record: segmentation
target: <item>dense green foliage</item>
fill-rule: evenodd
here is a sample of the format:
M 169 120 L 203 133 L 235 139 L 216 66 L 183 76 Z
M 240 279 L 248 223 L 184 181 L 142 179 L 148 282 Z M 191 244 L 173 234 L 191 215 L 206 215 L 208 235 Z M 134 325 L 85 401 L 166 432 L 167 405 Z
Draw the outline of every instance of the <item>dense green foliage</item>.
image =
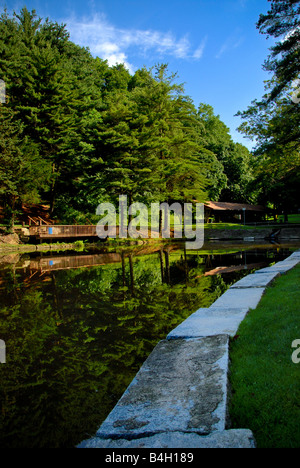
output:
M 249 150 L 233 142 L 227 128 L 214 113 L 212 107 L 201 104 L 198 110 L 177 81 L 176 74 L 169 73 L 166 64 L 157 65 L 150 69 L 139 69 L 132 76 L 123 65 L 109 66 L 105 60 L 92 56 L 88 49 L 80 47 L 70 41 L 66 26 L 40 19 L 35 12 L 23 9 L 11 17 L 5 9 L 0 18 L 0 78 L 6 85 L 6 102 L 0 105 L 1 150 L 0 195 L 9 212 L 14 214 L 23 202 L 42 202 L 50 204 L 51 214 L 66 222 L 84 222 L 95 214 L 97 205 L 103 201 L 113 201 L 120 195 L 127 195 L 130 202 L 141 201 L 148 203 L 152 201 L 182 202 L 225 199 L 229 201 L 251 201 L 247 192 L 247 184 L 252 180 Z
M 299 139 L 300 118 L 297 85 L 300 71 L 299 58 L 299 40 L 300 12 L 299 0 L 270 0 L 271 6 L 269 13 L 260 16 L 256 26 L 261 33 L 280 39 L 270 50 L 270 54 L 263 68 L 274 75 L 266 84 L 266 93 L 260 101 L 255 100 L 247 110 L 239 113 L 244 121 L 239 130 L 258 143 L 253 155 L 243 145 L 233 142 L 229 130 L 209 104 L 200 103 L 198 108 L 177 81 L 177 75 L 168 71 L 167 65 L 163 64 L 137 70 L 132 76 L 122 64 L 110 67 L 106 61 L 92 55 L 87 48 L 80 47 L 70 41 L 67 26 L 39 18 L 34 11 L 30 12 L 25 8 L 11 16 L 5 9 L 0 18 L 0 80 L 5 83 L 6 94 L 5 101 L 0 104 L 0 200 L 11 223 L 23 202 L 50 204 L 51 215 L 67 223 L 97 221 L 96 208 L 101 201 L 117 202 L 119 195 L 127 195 L 129 202 L 140 201 L 148 204 L 152 201 L 182 202 L 207 200 L 266 204 L 280 212 L 295 212 L 298 208 L 298 189 L 300 176 Z

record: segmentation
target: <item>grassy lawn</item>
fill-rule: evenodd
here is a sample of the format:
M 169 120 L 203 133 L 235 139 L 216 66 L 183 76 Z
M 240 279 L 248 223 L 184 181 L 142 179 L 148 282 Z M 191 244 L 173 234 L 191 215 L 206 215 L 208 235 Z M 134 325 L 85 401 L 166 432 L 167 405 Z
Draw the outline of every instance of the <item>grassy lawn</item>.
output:
M 226 223 L 220 222 L 218 223 L 205 223 L 204 226 L 205 229 L 216 229 L 220 230 L 224 229 L 237 230 L 243 229 L 244 230 L 263 229 L 264 229 L 269 226 L 261 226 L 245 225 L 237 223 Z
M 300 214 L 289 214 L 288 217 L 288 222 L 292 224 L 296 224 L 300 223 Z M 284 221 L 284 217 L 282 215 L 278 217 L 278 221 Z
M 250 312 L 242 323 L 235 338 L 231 341 L 231 371 L 230 376 L 232 391 L 230 410 L 231 421 L 234 428 L 247 428 L 252 430 L 256 439 L 258 448 L 300 448 L 300 365 L 292 362 L 292 353 L 296 350 L 292 348 L 292 341 L 300 338 L 300 264 L 292 270 L 277 279 L 266 291 L 257 309 Z

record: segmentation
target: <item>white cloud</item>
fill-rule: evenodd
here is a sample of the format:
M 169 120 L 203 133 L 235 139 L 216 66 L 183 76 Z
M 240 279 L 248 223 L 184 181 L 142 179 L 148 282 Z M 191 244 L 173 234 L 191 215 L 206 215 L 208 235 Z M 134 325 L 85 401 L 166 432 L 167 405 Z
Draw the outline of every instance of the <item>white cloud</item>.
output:
M 204 52 L 205 46 L 206 48 L 207 37 L 205 37 L 197 49 L 194 51 L 193 56 L 194 59 L 198 59 L 202 58 Z
M 216 56 L 217 59 L 221 58 L 221 57 L 224 53 L 237 48 L 244 42 L 244 37 L 238 35 L 240 34 L 234 34 L 227 38 L 227 39 L 222 45 L 219 51 Z
M 144 55 L 150 51 L 162 57 L 167 55 L 182 59 L 192 58 L 197 60 L 201 58 L 205 47 L 206 38 L 195 51 L 191 51 L 191 43 L 186 35 L 178 39 L 170 32 L 165 32 L 154 30 L 124 29 L 118 28 L 108 22 L 105 16 L 101 14 L 94 14 L 92 17 L 79 19 L 74 16 L 64 21 L 67 25 L 71 40 L 76 43 L 82 46 L 89 47 L 92 54 L 107 60 L 110 66 L 119 63 L 124 63 L 131 73 L 134 71 L 134 67 L 129 61 L 129 55 L 134 56 L 134 54 Z

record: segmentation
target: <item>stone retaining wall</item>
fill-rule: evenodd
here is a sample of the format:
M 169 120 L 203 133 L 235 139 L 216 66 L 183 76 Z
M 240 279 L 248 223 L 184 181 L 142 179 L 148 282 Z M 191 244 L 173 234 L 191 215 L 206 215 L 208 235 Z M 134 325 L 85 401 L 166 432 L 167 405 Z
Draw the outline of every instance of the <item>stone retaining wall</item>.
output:
M 257 306 L 266 288 L 279 275 L 285 273 L 300 262 L 300 250 L 285 260 L 271 267 L 263 269 L 245 277 L 229 288 L 210 308 L 200 309 L 167 335 L 165 340 L 160 341 L 143 365 L 117 404 L 100 427 L 94 437 L 79 444 L 77 448 L 256 448 L 253 433 L 247 429 L 229 430 L 228 407 L 229 338 L 235 335 L 241 322 L 250 310 Z
M 208 227 L 205 228 L 205 240 L 215 239 L 226 240 L 246 240 L 244 239 L 263 240 L 268 239 L 275 230 L 280 230 L 278 236 L 278 240 L 282 241 L 285 240 L 300 240 L 300 227 L 286 227 L 280 228 L 280 224 L 278 227 L 261 228 L 233 229 L 212 229 Z

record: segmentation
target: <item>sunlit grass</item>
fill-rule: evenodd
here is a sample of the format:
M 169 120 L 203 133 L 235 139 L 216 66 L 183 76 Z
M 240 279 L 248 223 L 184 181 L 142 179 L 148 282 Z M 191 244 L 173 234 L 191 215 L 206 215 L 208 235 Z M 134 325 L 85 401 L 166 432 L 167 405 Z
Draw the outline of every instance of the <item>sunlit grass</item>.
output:
M 268 288 L 257 309 L 250 312 L 239 328 L 236 338 L 232 340 L 231 349 L 231 369 L 230 378 L 232 389 L 230 412 L 233 427 L 252 429 L 259 448 L 300 448 L 300 364 L 292 363 L 292 342 L 300 337 L 300 264 L 296 268 L 279 278 Z

